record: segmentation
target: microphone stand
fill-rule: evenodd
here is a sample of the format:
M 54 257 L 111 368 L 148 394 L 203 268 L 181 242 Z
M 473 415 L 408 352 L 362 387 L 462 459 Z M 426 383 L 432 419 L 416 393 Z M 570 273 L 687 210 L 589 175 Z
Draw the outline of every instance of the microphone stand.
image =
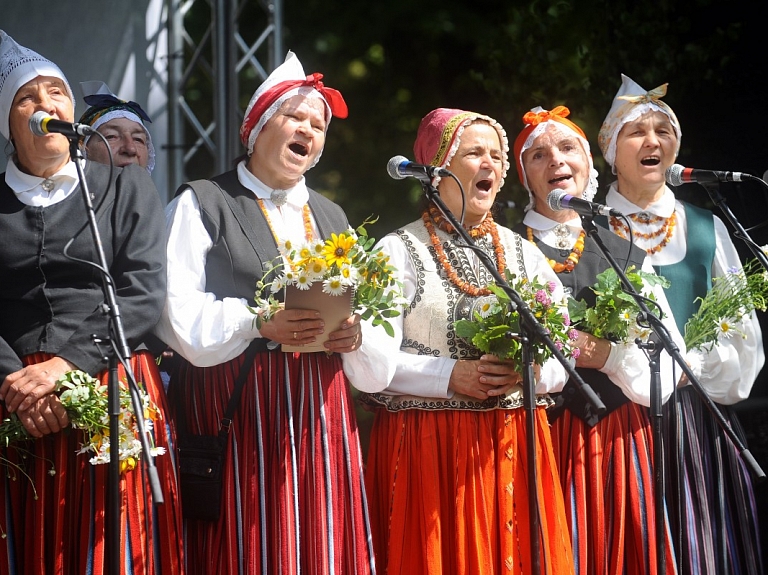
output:
M 764 269 L 768 270 L 768 258 L 761 248 L 754 242 L 727 205 L 725 199 L 720 192 L 720 182 L 707 182 L 701 184 L 705 189 L 713 202 L 721 211 L 734 229 L 734 237 L 744 241 L 756 259 L 760 262 Z M 767 184 L 758 178 L 755 178 L 765 186 Z
M 142 459 L 145 463 L 154 504 L 162 504 L 164 500 L 157 471 L 146 434 L 143 415 L 143 407 L 138 392 L 138 388 L 130 363 L 131 352 L 128 346 L 118 305 L 115 286 L 107 266 L 105 255 L 86 178 L 80 162 L 81 155 L 78 143 L 79 135 L 68 136 L 70 143 L 70 157 L 76 166 L 81 192 L 86 208 L 88 222 L 98 259 L 98 264 L 93 264 L 101 273 L 105 301 L 103 305 L 104 313 L 109 315 L 108 323 L 111 336 L 105 340 L 93 335 L 94 343 L 100 350 L 99 343 L 109 343 L 106 358 L 108 362 L 108 382 L 107 387 L 110 437 L 109 442 L 110 460 L 108 470 L 107 526 L 108 532 L 107 541 L 109 573 L 120 573 L 121 560 L 120 513 L 121 509 L 120 492 L 119 428 L 120 408 L 120 393 L 118 375 L 118 360 L 125 369 L 140 441 L 142 446 Z
M 677 346 L 672 339 L 666 327 L 656 315 L 650 312 L 643 298 L 636 291 L 602 240 L 591 217 L 581 216 L 583 227 L 589 236 L 593 239 L 603 255 L 617 274 L 626 292 L 635 299 L 645 320 L 656 336 L 652 342 L 653 348 L 657 348 L 656 339 L 681 368 L 688 378 L 690 382 L 727 436 L 737 448 L 742 458 L 757 478 L 764 479 L 765 474 L 752 455 L 743 444 L 712 400 L 708 396 L 682 356 Z M 652 432 L 654 443 L 654 482 L 657 544 L 657 573 L 663 574 L 665 569 L 664 504 L 663 452 L 664 448 L 662 431 L 661 396 L 658 356 L 661 350 L 657 349 L 651 355 L 652 376 L 651 381 L 651 400 Z
M 429 201 L 433 203 L 451 225 L 464 242 L 462 246 L 472 249 L 499 287 L 503 289 L 511 299 L 511 307 L 518 312 L 520 320 L 520 334 L 506 334 L 521 341 L 523 362 L 522 367 L 524 407 L 526 414 L 526 446 L 527 450 L 529 518 L 531 533 L 532 574 L 537 575 L 541 572 L 540 509 L 538 496 L 536 418 L 536 402 L 533 352 L 532 343 L 537 340 L 543 342 L 567 371 L 579 390 L 597 413 L 603 413 L 606 409 L 604 404 L 591 388 L 580 376 L 556 346 L 521 296 L 507 283 L 488 254 L 477 246 L 473 240 L 442 200 L 436 188 L 427 181 L 422 181 L 422 187 Z

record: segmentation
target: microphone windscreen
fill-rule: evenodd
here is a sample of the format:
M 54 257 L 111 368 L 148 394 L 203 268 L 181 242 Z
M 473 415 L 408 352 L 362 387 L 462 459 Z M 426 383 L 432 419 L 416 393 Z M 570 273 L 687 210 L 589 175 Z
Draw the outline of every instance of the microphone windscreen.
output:
M 685 167 L 679 164 L 674 164 L 668 168 L 665 173 L 665 179 L 667 183 L 673 186 L 679 186 L 685 183 L 683 179 L 683 174 Z
M 42 111 L 37 111 L 30 117 L 29 122 L 29 127 L 33 134 L 37 136 L 45 136 L 47 133 L 43 130 L 42 125 L 43 121 L 50 117 L 46 112 Z
M 387 172 L 390 177 L 394 179 L 404 179 L 406 176 L 400 173 L 398 169 L 401 164 L 408 161 L 408 159 L 401 155 L 392 157 L 388 162 L 387 167 Z
M 561 202 L 562 202 L 563 197 L 567 195 L 566 191 L 555 189 L 550 192 L 547 197 L 547 203 L 549 207 L 552 211 L 562 211 L 563 209 Z

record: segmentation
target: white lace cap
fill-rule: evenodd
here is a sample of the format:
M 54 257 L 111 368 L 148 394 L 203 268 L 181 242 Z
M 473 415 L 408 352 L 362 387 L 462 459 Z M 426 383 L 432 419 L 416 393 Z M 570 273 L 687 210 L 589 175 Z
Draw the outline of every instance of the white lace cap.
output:
M 76 100 L 69 84 L 62 71 L 52 62 L 30 49 L 20 45 L 4 31 L 0 29 L 0 132 L 5 138 L 10 140 L 9 117 L 11 106 L 15 95 L 22 86 L 31 80 L 39 76 L 49 76 L 59 78 L 64 82 L 74 110 Z

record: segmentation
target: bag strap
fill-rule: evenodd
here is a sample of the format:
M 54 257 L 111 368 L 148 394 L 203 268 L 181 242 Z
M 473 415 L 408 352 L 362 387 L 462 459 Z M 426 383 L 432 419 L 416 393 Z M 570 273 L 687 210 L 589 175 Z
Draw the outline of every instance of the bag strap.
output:
M 256 345 L 251 344 L 247 349 L 239 372 L 229 401 L 225 412 L 220 422 L 219 438 L 224 438 L 229 432 L 235 413 L 238 408 L 245 382 L 250 371 L 256 354 L 258 349 Z
M 220 427 L 218 436 L 221 440 L 225 439 L 229 432 L 235 413 L 238 409 L 244 385 L 256 355 L 260 349 L 260 347 L 251 342 L 244 355 L 244 359 L 233 388 L 233 391 L 224 414 L 220 422 Z M 177 427 L 177 432 L 180 438 L 192 435 L 188 430 L 185 410 L 183 405 L 177 405 L 176 413 Z

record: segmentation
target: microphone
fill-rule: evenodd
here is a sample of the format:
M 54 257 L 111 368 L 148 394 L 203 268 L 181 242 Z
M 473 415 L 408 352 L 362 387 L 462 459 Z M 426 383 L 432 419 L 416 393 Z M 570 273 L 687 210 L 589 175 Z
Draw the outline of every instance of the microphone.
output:
M 81 136 L 87 136 L 96 132 L 90 125 L 79 123 L 72 123 L 55 119 L 43 111 L 38 111 L 33 114 L 29 121 L 29 127 L 33 134 L 37 136 L 43 136 L 54 133 L 62 134 L 69 138 L 77 138 Z
M 589 217 L 600 215 L 607 216 L 622 217 L 624 215 L 608 206 L 588 201 L 568 194 L 564 190 L 555 189 L 550 192 L 547 198 L 547 204 L 552 211 L 572 210 L 582 216 Z
M 429 166 L 411 162 L 403 156 L 394 156 L 388 161 L 387 168 L 387 172 L 390 177 L 394 179 L 403 179 L 410 176 L 429 183 L 436 176 L 444 177 L 453 175 L 450 171 L 444 168 Z
M 665 176 L 666 182 L 673 186 L 679 186 L 685 183 L 706 183 L 729 182 L 733 181 L 738 182 L 753 178 L 751 175 L 739 172 L 717 171 L 703 170 L 688 168 L 678 164 L 674 164 L 666 170 Z

